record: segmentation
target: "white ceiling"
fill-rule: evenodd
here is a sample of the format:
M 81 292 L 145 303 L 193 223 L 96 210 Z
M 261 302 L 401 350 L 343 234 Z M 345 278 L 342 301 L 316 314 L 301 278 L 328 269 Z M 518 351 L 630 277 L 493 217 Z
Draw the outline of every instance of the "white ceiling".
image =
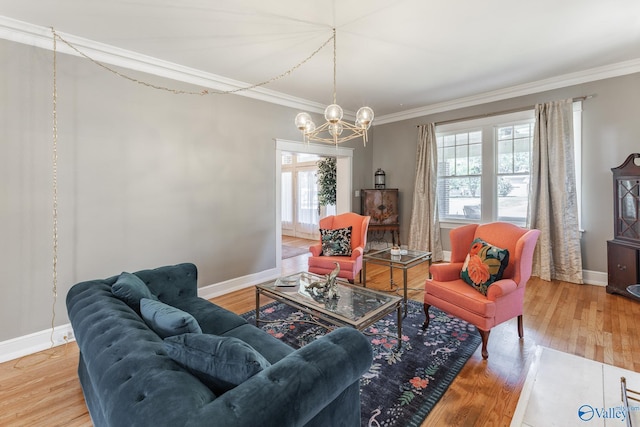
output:
M 588 71 L 630 61 L 640 64 L 640 0 L 475 0 L 217 0 L 0 0 L 0 15 L 117 47 L 250 84 L 271 79 L 298 64 L 330 38 L 334 26 L 337 32 L 337 102 L 347 110 L 356 111 L 361 105 L 370 105 L 379 117 L 539 82 L 578 74 L 589 75 Z M 269 84 L 268 89 L 322 104 L 332 103 L 332 48 L 331 43 L 290 75 Z

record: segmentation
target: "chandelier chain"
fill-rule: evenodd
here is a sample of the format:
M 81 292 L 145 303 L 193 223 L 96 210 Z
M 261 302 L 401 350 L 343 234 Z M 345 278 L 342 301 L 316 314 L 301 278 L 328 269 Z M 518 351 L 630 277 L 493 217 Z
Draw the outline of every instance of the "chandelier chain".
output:
M 336 38 L 336 30 L 337 29 L 333 28 L 333 37 L 332 35 L 333 41 L 333 104 L 337 104 L 337 95 L 336 97 L 337 87 L 337 52 L 336 43 L 337 45 Z
M 201 92 L 182 90 L 166 87 L 150 83 L 132 77 L 114 69 L 92 58 L 88 55 L 80 50 L 74 45 L 58 34 L 52 26 L 51 28 L 54 40 L 58 39 L 81 56 L 98 66 L 122 78 L 141 85 L 155 89 L 170 92 L 174 94 L 198 95 L 201 96 L 211 94 L 219 94 L 219 95 L 236 93 L 253 89 L 270 84 L 289 75 L 306 63 L 316 55 L 330 42 L 334 39 L 334 59 L 335 57 L 335 28 L 332 36 L 313 52 L 300 62 L 289 69 L 276 76 L 264 81 L 244 87 L 223 91 L 208 89 L 203 89 Z
M 52 215 L 53 219 L 52 234 L 53 243 L 52 246 L 52 286 L 53 300 L 51 326 L 51 334 L 50 339 L 52 348 L 54 345 L 54 341 L 53 337 L 55 324 L 55 307 L 57 299 L 57 284 L 58 276 L 57 272 L 58 250 L 58 183 L 57 179 L 58 157 L 58 139 L 57 116 L 57 51 L 56 38 L 54 35 L 53 40 L 53 92 L 52 96 L 53 108 L 52 119 L 53 123 L 52 134 L 52 192 L 53 196 Z

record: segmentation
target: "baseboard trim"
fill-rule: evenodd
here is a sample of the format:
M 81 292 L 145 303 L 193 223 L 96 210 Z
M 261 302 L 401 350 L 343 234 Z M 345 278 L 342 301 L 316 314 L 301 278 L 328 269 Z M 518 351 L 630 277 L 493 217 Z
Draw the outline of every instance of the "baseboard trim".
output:
M 198 296 L 205 299 L 209 299 L 252 286 L 266 281 L 273 280 L 279 277 L 281 272 L 280 268 L 275 268 L 257 273 L 248 275 L 222 282 L 198 288 Z
M 608 281 L 608 276 L 607 272 L 603 272 L 587 270 L 583 270 L 583 280 L 584 284 L 594 285 L 599 286 L 606 286 Z M 451 258 L 451 251 L 443 251 L 444 261 L 449 262 Z
M 0 342 L 0 363 L 16 359 L 41 351 L 53 348 L 75 340 L 72 326 L 68 323 L 54 328 L 52 345 L 52 328 Z M 280 276 L 280 269 L 276 268 L 198 288 L 198 296 L 205 299 L 209 299 L 252 286 L 276 278 Z M 601 286 L 607 286 L 607 273 L 585 270 L 583 274 L 585 284 Z M 446 261 L 450 259 L 450 251 L 445 251 L 444 256 Z
M 587 270 L 583 270 L 583 280 L 585 284 L 600 286 L 607 286 L 608 280 L 608 273 L 606 272 L 593 271 Z
M 75 341 L 75 337 L 71 324 L 69 323 L 63 325 L 57 326 L 53 329 L 53 345 L 52 342 L 52 328 L 0 342 L 0 363 L 16 359 L 45 350 L 53 348 L 71 341 Z M 262 282 L 274 279 L 280 276 L 280 269 L 275 268 L 199 288 L 198 289 L 198 296 L 206 299 L 210 299 L 227 293 L 246 288 Z
M 54 348 L 58 346 L 75 340 L 71 325 L 69 323 L 53 328 L 53 336 L 51 328 L 23 336 L 0 342 L 0 363 L 6 362 L 12 360 L 45 350 Z

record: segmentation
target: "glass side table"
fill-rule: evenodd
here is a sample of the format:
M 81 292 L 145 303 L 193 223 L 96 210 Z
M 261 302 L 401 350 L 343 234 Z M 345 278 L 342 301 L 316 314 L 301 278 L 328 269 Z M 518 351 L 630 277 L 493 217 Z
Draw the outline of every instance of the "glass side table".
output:
M 368 263 L 386 266 L 390 268 L 390 283 L 393 289 L 394 282 L 393 277 L 393 272 L 394 268 L 403 270 L 403 282 L 402 286 L 404 289 L 403 304 L 404 302 L 404 315 L 406 318 L 407 312 L 407 270 L 415 266 L 428 261 L 430 268 L 432 257 L 431 252 L 409 250 L 405 253 L 401 255 L 391 255 L 391 248 L 386 249 L 363 255 L 362 284 L 366 288 L 366 272 Z

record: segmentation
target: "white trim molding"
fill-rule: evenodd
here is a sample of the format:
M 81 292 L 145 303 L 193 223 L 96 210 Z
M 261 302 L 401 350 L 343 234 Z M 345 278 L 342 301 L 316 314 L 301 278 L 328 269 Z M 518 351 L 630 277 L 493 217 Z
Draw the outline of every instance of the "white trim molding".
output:
M 426 106 L 391 114 L 376 117 L 375 125 L 390 123 L 429 115 L 477 105 L 509 99 L 518 97 L 599 80 L 631 74 L 640 72 L 640 58 L 568 74 L 484 93 Z
M 52 336 L 52 328 L 0 342 L 0 363 L 2 363 L 45 350 L 54 348 L 61 345 L 75 340 L 72 327 L 68 323 L 60 326 L 56 326 L 53 330 L 53 338 Z
M 84 38 L 61 32 L 56 30 L 56 33 L 74 46 L 81 52 L 92 59 L 101 63 L 138 71 L 219 91 L 226 91 L 250 86 L 250 84 L 159 59 Z M 44 27 L 0 16 L 0 38 L 53 51 L 53 36 L 51 28 Z M 235 93 L 239 95 L 289 107 L 308 111 L 323 114 L 326 106 L 322 104 L 259 87 Z M 56 45 L 56 52 L 77 56 L 81 55 L 59 40 Z
M 71 324 L 69 323 L 63 325 L 57 326 L 53 329 L 53 336 L 51 328 L 41 331 L 0 342 L 0 363 L 6 362 L 12 360 L 45 350 L 51 349 L 69 342 L 75 341 L 75 336 Z M 246 288 L 269 280 L 273 280 L 280 276 L 280 268 L 274 268 L 257 273 L 198 288 L 198 296 L 205 299 L 209 299 L 220 296 L 227 293 Z
M 280 268 L 274 268 L 268 270 L 232 279 L 222 282 L 198 288 L 198 296 L 207 300 L 232 292 L 250 287 L 270 280 L 274 280 L 280 276 Z
M 583 270 L 583 280 L 584 284 L 590 285 L 601 286 L 606 286 L 608 282 L 608 276 L 607 272 L 592 271 L 588 270 Z M 451 259 L 451 251 L 443 251 L 444 262 L 449 262 Z
M 352 207 L 351 197 L 352 191 L 352 180 L 353 158 L 354 148 L 341 146 L 335 147 L 331 145 L 324 145 L 280 139 L 274 139 L 275 143 L 275 204 L 276 208 L 275 219 L 276 241 L 275 255 L 276 257 L 276 269 L 280 272 L 282 269 L 282 254 L 281 193 L 282 153 L 286 152 L 314 154 L 324 156 L 336 157 L 337 161 L 337 183 L 336 188 L 337 194 L 336 213 L 342 213 L 351 211 Z
M 75 341 L 75 337 L 72 326 L 68 323 L 63 325 L 54 327 L 53 334 L 51 328 L 27 335 L 0 342 L 0 363 L 2 363 L 65 344 L 65 343 Z M 281 272 L 280 264 L 275 268 L 214 284 L 198 288 L 198 296 L 207 300 L 231 292 L 246 288 L 279 277 Z M 607 286 L 607 272 L 583 271 L 585 285 Z M 444 251 L 445 262 L 450 260 L 450 251 Z
M 425 116 L 433 114 L 536 93 L 598 80 L 640 72 L 640 59 L 626 61 L 528 83 L 399 112 L 380 116 L 376 118 L 374 126 Z M 96 61 L 196 85 L 205 88 L 222 91 L 251 86 L 250 84 L 166 61 L 84 38 L 57 31 L 59 35 Z M 0 15 L 0 38 L 49 50 L 53 50 L 53 37 L 51 29 L 6 17 Z M 263 88 L 256 88 L 235 93 L 239 95 L 297 109 L 323 114 L 326 105 Z M 57 51 L 79 57 L 79 54 L 60 41 L 57 45 Z M 345 111 L 345 116 L 353 118 L 356 114 Z

